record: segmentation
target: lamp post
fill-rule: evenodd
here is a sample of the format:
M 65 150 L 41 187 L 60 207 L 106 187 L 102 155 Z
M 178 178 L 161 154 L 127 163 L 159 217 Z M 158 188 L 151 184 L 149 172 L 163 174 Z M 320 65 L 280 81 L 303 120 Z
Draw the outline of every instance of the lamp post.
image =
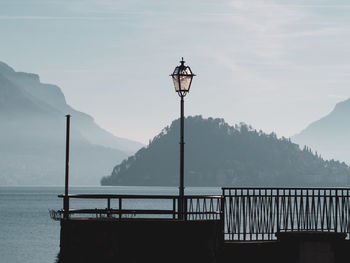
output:
M 193 77 L 195 76 L 191 70 L 189 66 L 184 66 L 185 62 L 182 57 L 181 64 L 175 68 L 174 72 L 170 75 L 172 78 L 174 84 L 175 90 L 181 98 L 181 102 L 180 106 L 181 108 L 180 113 L 181 111 L 180 128 L 180 172 L 179 193 L 178 207 L 179 217 L 180 220 L 184 220 L 184 161 L 184 98 L 188 92 L 189 92 Z

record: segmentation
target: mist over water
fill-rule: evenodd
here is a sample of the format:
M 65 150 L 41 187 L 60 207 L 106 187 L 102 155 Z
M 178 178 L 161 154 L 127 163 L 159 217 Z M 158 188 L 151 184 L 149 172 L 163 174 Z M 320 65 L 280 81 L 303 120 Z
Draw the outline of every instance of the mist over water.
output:
M 1 262 L 16 263 L 41 263 L 54 262 L 59 251 L 60 223 L 51 219 L 49 215 L 49 209 L 55 209 L 57 210 L 62 208 L 62 200 L 56 196 L 64 192 L 63 187 L 0 187 L 0 248 Z M 177 187 L 70 187 L 70 193 L 101 194 L 157 194 L 170 195 L 179 193 Z M 186 194 L 221 194 L 221 188 L 198 188 L 192 187 L 186 189 Z M 84 203 L 72 203 L 72 208 L 82 205 L 92 208 L 104 206 L 104 202 L 90 200 Z M 129 205 L 140 205 L 150 208 L 159 205 L 151 200 L 142 203 Z

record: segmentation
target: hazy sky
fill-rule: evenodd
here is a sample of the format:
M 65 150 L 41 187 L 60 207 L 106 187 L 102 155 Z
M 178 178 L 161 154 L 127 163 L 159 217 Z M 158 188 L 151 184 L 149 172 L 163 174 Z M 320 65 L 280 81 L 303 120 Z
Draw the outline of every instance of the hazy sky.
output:
M 298 132 L 308 124 L 330 112 L 336 103 L 350 97 L 350 2 L 333 0 L 277 0 L 273 1 L 257 0 L 219 0 L 213 1 L 119 0 L 0 0 L 0 59 L 19 71 L 39 73 L 42 82 L 56 84 L 61 87 L 70 105 L 93 116 L 98 124 L 116 135 L 146 142 L 179 115 L 179 100 L 169 76 L 182 56 L 197 75 L 193 82 L 191 90 L 185 101 L 185 114 L 221 117 L 231 124 L 243 121 L 267 132 L 275 131 L 279 136 L 290 136 Z

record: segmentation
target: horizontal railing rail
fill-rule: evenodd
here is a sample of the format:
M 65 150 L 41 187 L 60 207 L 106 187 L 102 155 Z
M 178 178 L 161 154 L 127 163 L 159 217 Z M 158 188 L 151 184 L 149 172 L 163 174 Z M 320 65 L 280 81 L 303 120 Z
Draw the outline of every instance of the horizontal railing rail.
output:
M 103 208 L 99 202 L 99 207 L 91 208 L 71 208 L 67 210 L 50 211 L 51 218 L 58 220 L 65 218 L 103 218 L 126 219 L 136 218 L 167 219 L 179 219 L 178 204 L 178 200 L 179 196 L 171 195 L 126 195 L 104 194 L 71 194 L 66 197 L 69 204 L 73 200 L 77 200 L 86 201 L 78 206 L 86 205 L 90 207 L 94 204 L 85 203 L 90 200 L 98 201 L 105 200 L 105 204 Z M 184 198 L 184 206 L 185 210 L 184 215 L 184 220 L 223 220 L 223 197 L 215 195 L 186 195 Z M 65 195 L 59 195 L 58 197 L 65 199 Z M 149 209 L 144 206 L 152 204 Z
M 350 188 L 255 188 L 223 188 L 224 204 L 224 234 L 226 240 L 272 240 L 276 239 L 275 233 L 291 231 L 316 231 L 329 232 L 350 233 Z

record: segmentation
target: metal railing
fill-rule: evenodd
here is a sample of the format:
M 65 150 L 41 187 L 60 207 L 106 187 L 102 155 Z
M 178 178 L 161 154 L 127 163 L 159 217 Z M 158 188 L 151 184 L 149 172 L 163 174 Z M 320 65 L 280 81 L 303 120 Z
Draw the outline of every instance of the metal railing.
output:
M 291 231 L 313 231 L 350 233 L 350 188 L 222 188 L 224 199 L 224 234 L 226 240 L 276 240 L 275 233 Z
M 105 204 L 101 206 L 101 202 L 94 208 L 85 208 L 73 209 L 71 208 L 66 211 L 64 209 L 56 211 L 52 210 L 50 212 L 51 219 L 60 220 L 64 218 L 94 218 L 127 219 L 137 218 L 160 219 L 179 219 L 178 202 L 178 196 L 168 195 L 125 195 L 103 194 L 72 194 L 68 196 L 68 204 L 72 205 L 73 200 L 85 201 L 86 202 L 76 203 L 79 207 L 87 206 L 91 207 L 93 202 L 101 201 Z M 192 195 L 184 197 L 184 220 L 223 220 L 223 196 L 204 196 Z M 59 195 L 58 197 L 65 199 L 65 195 Z
M 222 196 L 212 195 L 193 195 L 184 197 L 184 220 L 221 220 L 225 240 L 232 241 L 275 240 L 277 232 L 300 231 L 314 231 L 347 233 L 349 239 L 350 229 L 350 188 L 222 188 Z M 134 219 L 164 219 L 179 220 L 178 201 L 179 196 L 169 195 L 133 195 L 80 194 L 76 195 L 68 195 L 68 204 L 79 207 L 78 209 L 70 208 L 69 210 L 49 211 L 53 219 L 60 220 L 64 218 L 72 219 L 77 218 L 96 218 L 117 220 Z M 100 201 L 98 206 L 93 202 Z M 89 208 L 82 208 L 85 204 Z M 65 198 L 61 194 L 59 198 Z M 75 205 L 73 201 L 79 201 Z

